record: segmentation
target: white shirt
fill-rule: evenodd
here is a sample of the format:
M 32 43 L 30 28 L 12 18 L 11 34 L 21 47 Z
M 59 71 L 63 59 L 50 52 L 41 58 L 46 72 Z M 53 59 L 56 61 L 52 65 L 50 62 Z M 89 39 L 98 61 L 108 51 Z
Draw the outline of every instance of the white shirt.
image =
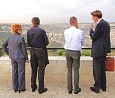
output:
M 84 34 L 82 30 L 75 28 L 77 27 L 71 26 L 70 28 L 65 30 L 64 33 L 65 43 L 64 48 L 70 50 L 81 51 L 84 41 Z

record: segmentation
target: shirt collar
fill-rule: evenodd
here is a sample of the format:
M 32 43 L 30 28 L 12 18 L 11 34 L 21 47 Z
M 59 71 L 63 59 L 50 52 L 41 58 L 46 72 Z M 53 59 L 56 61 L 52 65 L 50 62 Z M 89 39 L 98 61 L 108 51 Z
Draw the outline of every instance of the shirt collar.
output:
M 16 32 L 17 35 L 20 35 L 20 33 Z
M 34 25 L 33 27 L 38 27 L 38 25 Z
M 98 20 L 96 24 L 98 24 L 102 19 L 102 18 Z
M 78 29 L 74 26 L 71 26 L 71 28 Z

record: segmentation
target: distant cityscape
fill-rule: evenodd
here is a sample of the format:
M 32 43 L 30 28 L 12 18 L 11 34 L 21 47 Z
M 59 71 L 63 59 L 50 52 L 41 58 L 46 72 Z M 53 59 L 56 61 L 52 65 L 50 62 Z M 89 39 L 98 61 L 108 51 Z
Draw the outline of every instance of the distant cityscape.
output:
M 64 44 L 64 38 L 63 33 L 65 29 L 69 28 L 69 24 L 67 24 L 61 23 L 63 24 L 44 24 L 40 25 L 46 32 L 50 42 L 48 46 L 48 47 L 59 48 L 57 47 L 62 48 L 63 48 Z M 11 33 L 11 25 L 13 24 L 0 24 L 0 48 L 2 44 L 7 38 Z M 89 35 L 89 25 L 91 24 L 87 23 L 80 23 L 79 25 L 79 29 L 83 30 L 84 32 L 85 38 L 84 43 L 84 47 L 87 48 L 87 47 L 89 48 L 91 47 L 91 43 L 92 43 L 90 38 Z M 115 48 L 115 22 L 111 22 L 113 23 L 110 23 L 110 27 L 111 29 L 110 33 L 111 41 L 111 47 L 114 48 Z M 29 24 L 22 24 L 23 28 L 23 34 L 26 40 L 26 35 L 27 29 L 29 29 L 31 25 Z

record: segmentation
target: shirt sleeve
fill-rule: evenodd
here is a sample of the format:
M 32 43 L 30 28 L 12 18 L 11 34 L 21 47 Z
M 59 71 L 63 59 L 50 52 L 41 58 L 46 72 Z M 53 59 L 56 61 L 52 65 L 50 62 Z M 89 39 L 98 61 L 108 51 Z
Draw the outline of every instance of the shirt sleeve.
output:
M 84 32 L 82 30 L 81 35 L 81 46 L 85 45 L 84 44 Z
M 47 38 L 46 32 L 47 31 L 43 30 L 43 38 L 45 46 L 47 46 L 49 43 L 48 36 Z
M 30 41 L 29 32 L 27 30 L 27 41 L 29 48 L 30 46 Z

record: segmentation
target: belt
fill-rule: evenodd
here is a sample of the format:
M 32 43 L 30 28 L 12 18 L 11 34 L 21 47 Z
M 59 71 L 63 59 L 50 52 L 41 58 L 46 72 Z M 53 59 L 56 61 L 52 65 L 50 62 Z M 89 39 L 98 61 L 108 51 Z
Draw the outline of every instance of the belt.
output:
M 38 48 L 32 47 L 32 49 L 44 49 L 42 48 Z

